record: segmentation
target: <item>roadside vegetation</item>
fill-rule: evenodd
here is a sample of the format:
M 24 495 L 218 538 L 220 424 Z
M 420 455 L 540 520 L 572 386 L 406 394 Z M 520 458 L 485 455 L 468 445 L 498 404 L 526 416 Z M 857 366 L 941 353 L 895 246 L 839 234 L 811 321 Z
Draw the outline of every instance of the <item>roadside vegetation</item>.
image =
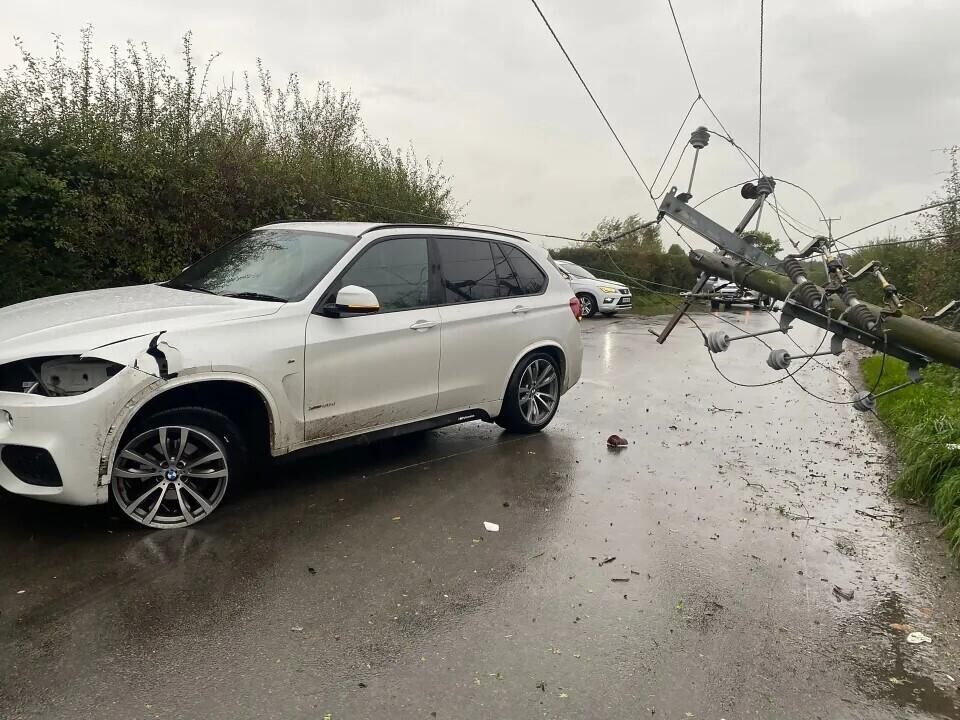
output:
M 95 58 L 92 29 L 82 30 L 80 58 L 69 62 L 56 38 L 51 57 L 37 57 L 18 41 L 20 61 L 0 74 L 0 306 L 51 293 L 165 279 L 226 240 L 254 226 L 278 219 L 307 218 L 326 220 L 448 221 L 459 213 L 442 169 L 370 136 L 363 125 L 358 99 L 323 82 L 308 91 L 294 74 L 277 84 L 259 60 L 255 76 L 242 75 L 235 84 L 218 81 L 231 73 L 216 67 L 215 57 L 198 65 L 187 33 L 177 71 L 143 44 L 111 48 L 107 58 Z
M 924 382 L 878 399 L 877 413 L 893 436 L 900 464 L 900 473 L 893 486 L 894 492 L 901 496 L 929 503 L 935 516 L 945 527 L 944 531 L 955 553 L 960 554 L 960 371 L 941 365 L 934 365 L 924 371 Z M 873 356 L 863 362 L 863 371 L 866 387 L 880 392 L 907 381 L 906 364 L 898 360 Z

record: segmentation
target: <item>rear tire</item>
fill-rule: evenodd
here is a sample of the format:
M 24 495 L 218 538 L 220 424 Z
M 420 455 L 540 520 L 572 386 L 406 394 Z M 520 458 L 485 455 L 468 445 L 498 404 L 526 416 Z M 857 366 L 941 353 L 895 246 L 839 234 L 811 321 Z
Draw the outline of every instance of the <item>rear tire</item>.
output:
M 111 479 L 111 493 L 119 508 L 135 522 L 155 530 L 188 526 L 207 518 L 220 506 L 229 484 L 239 482 L 248 467 L 249 453 L 243 434 L 231 419 L 219 412 L 199 407 L 180 407 L 159 412 L 136 424 L 125 433 L 115 458 Z
M 597 303 L 593 296 L 588 293 L 580 293 L 576 296 L 580 302 L 581 308 L 581 317 L 588 318 L 595 316 L 598 311 Z
M 711 310 L 719 310 L 720 308 L 720 303 L 716 300 L 711 299 L 710 304 Z
M 552 356 L 544 352 L 533 352 L 522 359 L 515 369 L 509 381 L 500 415 L 496 419 L 497 424 L 510 432 L 527 434 L 539 432 L 549 424 L 555 415 L 559 405 L 561 382 L 561 372 L 557 362 Z

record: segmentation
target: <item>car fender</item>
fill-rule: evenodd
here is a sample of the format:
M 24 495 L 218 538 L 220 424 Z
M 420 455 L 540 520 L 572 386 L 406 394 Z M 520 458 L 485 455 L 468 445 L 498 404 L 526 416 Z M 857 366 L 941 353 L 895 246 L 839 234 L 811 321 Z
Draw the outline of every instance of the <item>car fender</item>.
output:
M 512 375 L 522 358 L 534 351 L 547 347 L 555 348 L 560 351 L 565 359 L 567 354 L 562 345 L 555 340 L 549 339 L 541 339 L 530 344 L 515 356 L 502 383 L 504 390 L 501 400 L 501 405 Z M 561 386 L 563 379 L 561 376 Z
M 271 442 L 271 451 L 276 454 L 295 444 L 300 439 L 293 437 L 282 437 L 280 427 L 277 403 L 268 389 L 260 382 L 251 376 L 236 372 L 216 372 L 200 369 L 187 371 L 169 379 L 157 379 L 128 400 L 107 432 L 101 453 L 99 479 L 100 485 L 108 485 L 112 473 L 113 459 L 119 447 L 120 439 L 140 410 L 149 402 L 169 391 L 182 386 L 211 381 L 221 381 L 236 382 L 246 385 L 257 391 L 267 405 Z M 98 351 L 95 356 L 102 357 Z

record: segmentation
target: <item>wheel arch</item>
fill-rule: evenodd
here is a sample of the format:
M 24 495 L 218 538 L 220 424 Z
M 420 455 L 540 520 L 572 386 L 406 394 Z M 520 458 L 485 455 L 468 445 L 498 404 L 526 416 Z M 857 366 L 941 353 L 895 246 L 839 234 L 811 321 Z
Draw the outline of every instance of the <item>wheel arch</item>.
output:
M 498 413 L 502 412 L 503 404 L 505 401 L 511 377 L 518 366 L 529 355 L 536 352 L 544 352 L 552 356 L 557 362 L 560 368 L 560 383 L 561 393 L 566 378 L 567 362 L 566 355 L 561 345 L 554 341 L 546 341 L 532 344 L 526 348 L 516 356 L 509 368 L 508 372 L 503 382 L 503 390 Z
M 160 411 L 183 405 L 209 408 L 221 412 L 236 422 L 247 436 L 252 451 L 261 454 L 270 454 L 279 445 L 278 409 L 269 391 L 261 384 L 250 377 L 217 373 L 206 377 L 186 376 L 161 384 L 153 384 L 127 404 L 117 421 L 110 429 L 104 443 L 100 463 L 100 484 L 109 484 L 114 458 L 124 437 L 135 427 L 138 420 Z

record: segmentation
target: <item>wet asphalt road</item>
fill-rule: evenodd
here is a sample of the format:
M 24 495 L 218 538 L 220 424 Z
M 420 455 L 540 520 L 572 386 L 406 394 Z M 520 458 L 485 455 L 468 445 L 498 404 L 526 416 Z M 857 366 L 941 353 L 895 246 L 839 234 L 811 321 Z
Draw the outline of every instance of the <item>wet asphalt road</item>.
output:
M 469 425 L 358 450 L 280 464 L 196 529 L 147 533 L 129 526 L 108 508 L 65 508 L 0 497 L 0 718 L 641 718 L 847 718 L 959 717 L 960 583 L 925 511 L 886 499 L 882 488 L 890 473 L 883 449 L 847 405 L 826 405 L 787 383 L 763 388 L 737 389 L 715 374 L 696 331 L 685 322 L 663 348 L 647 333 L 663 319 L 585 322 L 585 373 L 547 432 L 531 437 L 507 436 L 491 425 Z M 757 343 L 741 342 L 716 361 L 736 381 L 754 383 L 776 378 Z M 849 397 L 843 380 L 811 365 L 798 376 L 809 389 L 835 400 Z M 754 330 L 773 324 L 764 315 L 734 312 L 723 316 Z M 609 452 L 603 440 L 614 431 L 627 436 L 630 447 Z M 934 643 L 912 646 L 904 641 L 910 630 L 923 630 Z M 835 584 L 856 592 L 851 602 L 832 595 Z M 715 317 L 700 316 L 705 328 L 721 327 Z M 500 533 L 485 532 L 483 521 L 500 523 Z M 812 329 L 799 338 L 815 345 Z

